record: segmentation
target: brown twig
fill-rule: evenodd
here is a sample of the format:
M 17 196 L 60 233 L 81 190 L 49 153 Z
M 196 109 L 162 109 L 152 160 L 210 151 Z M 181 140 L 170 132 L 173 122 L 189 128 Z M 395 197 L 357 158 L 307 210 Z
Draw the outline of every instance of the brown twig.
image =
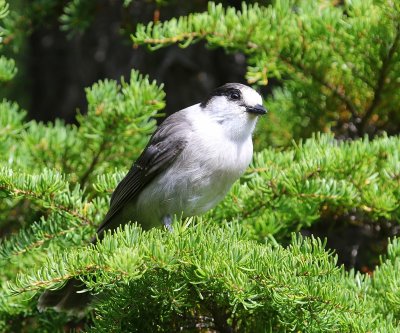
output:
M 97 151 L 92 160 L 88 168 L 82 176 L 80 180 L 80 186 L 83 187 L 87 179 L 91 173 L 94 169 L 99 160 L 100 156 L 104 149 L 107 143 L 107 141 L 104 137 L 103 140 L 99 147 L 98 151 Z
M 74 217 L 78 218 L 84 224 L 86 224 L 91 225 L 91 221 L 86 218 L 86 217 L 82 215 L 77 211 L 67 207 L 61 204 L 56 204 L 58 203 L 50 202 L 52 203 L 48 203 L 48 208 L 49 208 L 54 211 L 63 211 L 69 214 Z M 38 200 L 43 200 L 42 196 L 35 192 L 31 191 L 24 190 L 11 188 L 11 189 L 5 186 L 0 186 L 0 190 L 5 190 L 9 191 L 15 195 L 16 196 L 22 195 L 23 196 L 28 198 L 32 198 Z

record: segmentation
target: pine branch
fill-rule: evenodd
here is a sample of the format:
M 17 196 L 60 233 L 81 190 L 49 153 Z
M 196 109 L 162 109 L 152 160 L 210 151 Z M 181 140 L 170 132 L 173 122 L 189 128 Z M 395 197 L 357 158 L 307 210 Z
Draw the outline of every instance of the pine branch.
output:
M 344 273 L 342 269 L 335 266 L 335 259 L 323 250 L 325 244 L 318 240 L 294 238 L 291 246 L 286 249 L 279 246 L 248 241 L 238 225 L 230 225 L 220 228 L 206 222 L 201 222 L 195 226 L 178 224 L 173 234 L 156 230 L 144 233 L 136 227 L 126 227 L 118 233 L 105 238 L 103 242 L 82 252 L 74 249 L 57 253 L 48 262 L 46 266 L 35 274 L 20 275 L 14 284 L 10 284 L 7 292 L 20 294 L 62 284 L 66 280 L 72 277 L 80 277 L 91 290 L 107 292 L 105 297 L 100 297 L 97 305 L 100 317 L 94 329 L 100 332 L 111 325 L 114 331 L 121 331 L 121 325 L 129 316 L 132 327 L 151 329 L 152 321 L 147 321 L 143 306 L 148 310 L 158 303 L 159 297 L 170 297 L 180 304 L 185 304 L 190 309 L 201 303 L 211 301 L 215 303 L 213 312 L 226 315 L 225 324 L 228 330 L 230 320 L 236 321 L 238 330 L 251 330 L 252 323 L 260 323 L 262 317 L 265 326 L 279 324 L 288 329 L 306 330 L 311 331 L 320 328 L 343 331 L 364 330 L 390 326 L 390 319 L 378 314 L 371 316 L 375 305 L 368 292 L 370 280 Z M 172 303 L 166 299 L 165 307 L 159 308 L 167 316 L 163 319 L 167 321 L 175 312 L 167 309 Z M 327 314 L 323 317 L 312 320 L 315 312 Z M 346 282 L 347 288 L 337 288 L 338 281 Z M 145 303 L 143 292 L 154 294 Z M 247 312 L 248 321 L 237 321 Z M 375 302 L 385 302 L 384 298 L 374 296 Z M 167 286 L 162 282 L 167 278 L 165 274 L 169 276 Z M 222 321 L 218 327 L 225 326 Z
M 32 251 L 37 250 L 42 251 L 49 242 L 57 240 L 58 244 L 65 246 L 67 244 L 73 244 L 75 245 L 84 239 L 90 239 L 93 235 L 94 230 L 93 226 L 83 225 L 78 221 L 75 221 L 67 218 L 56 213 L 54 213 L 45 218 L 43 216 L 40 221 L 34 223 L 27 228 L 20 230 L 17 234 L 5 239 L 0 242 L 0 257 L 4 260 L 8 260 L 23 255 L 27 254 Z
M 69 167 L 80 175 L 80 184 L 90 185 L 98 175 L 120 166 L 127 168 L 140 153 L 147 141 L 147 136 L 155 130 L 155 121 L 150 119 L 156 117 L 159 110 L 164 107 L 162 87 L 157 86 L 155 81 L 151 82 L 136 71 L 132 71 L 129 82 L 121 80 L 121 84 L 107 80 L 99 82 L 86 91 L 89 106 L 87 116 L 78 115 L 79 129 L 77 135 L 77 145 L 81 150 L 73 152 L 78 155 L 93 156 L 89 159 L 82 159 L 78 165 L 70 165 Z M 122 140 L 125 145 L 120 145 Z M 71 160 L 77 160 L 75 156 Z
M 366 134 L 366 128 L 371 117 L 374 113 L 376 109 L 380 104 L 381 100 L 382 93 L 385 87 L 385 83 L 390 67 L 392 64 L 392 60 L 396 52 L 398 52 L 398 48 L 400 39 L 400 25 L 396 24 L 395 30 L 395 34 L 393 42 L 389 48 L 387 53 L 382 61 L 382 65 L 378 74 L 378 78 L 374 90 L 374 96 L 372 101 L 370 105 L 365 112 L 359 125 L 360 130 L 361 134 Z
M 85 172 L 82 176 L 80 180 L 80 185 L 83 187 L 87 180 L 89 176 L 93 171 L 99 161 L 100 154 L 102 154 L 104 149 L 105 148 L 107 143 L 106 139 L 103 139 L 96 154 L 93 157 L 89 166 Z
M 294 60 L 290 60 L 286 58 L 282 54 L 278 58 L 290 66 L 297 69 L 297 74 L 294 70 L 295 75 L 301 74 L 306 79 L 309 77 L 318 82 L 323 86 L 327 88 L 337 97 L 346 104 L 353 117 L 353 118 L 357 118 L 360 112 L 358 109 L 347 95 L 321 77 L 311 69 L 307 68 L 304 64 L 295 62 Z
M 138 73 L 133 71 L 128 82 L 122 80 L 121 85 L 114 81 L 108 81 L 100 82 L 87 89 L 88 107 L 88 114 L 84 116 L 78 115 L 79 126 L 65 124 L 59 120 L 53 123 L 45 124 L 32 121 L 24 124 L 20 124 L 25 114 L 15 105 L 11 106 L 8 102 L 1 103 L 0 134 L 9 134 L 6 141 L 0 143 L 0 149 L 5 153 L 0 155 L 0 159 L 5 158 L 5 165 L 33 173 L 40 173 L 43 168 L 54 168 L 68 175 L 68 180 L 74 184 L 79 183 L 84 184 L 88 195 L 92 190 L 91 185 L 99 174 L 103 174 L 119 167 L 128 168 L 139 154 L 147 142 L 149 134 L 154 131 L 156 123 L 153 119 L 164 105 L 163 101 L 164 93 L 161 88 Z
M 10 168 L 2 168 L 0 171 L 0 190 L 3 194 L 17 198 L 24 197 L 36 201 L 45 209 L 49 209 L 54 212 L 63 214 L 79 221 L 83 224 L 92 225 L 96 216 L 98 213 L 94 204 L 85 200 L 83 193 L 77 186 L 72 192 L 69 188 L 69 184 L 60 173 L 54 171 L 44 170 L 40 175 L 29 175 L 21 173 L 15 174 Z
M 391 86 L 390 98 L 398 99 L 395 78 L 386 83 L 388 77 L 397 77 L 399 68 L 387 65 L 395 58 L 398 37 L 396 37 L 381 67 L 381 46 L 393 25 L 398 26 L 395 5 L 386 2 L 362 4 L 361 2 L 352 2 L 342 7 L 330 4 L 321 8 L 316 2 L 304 1 L 296 3 L 278 0 L 273 6 L 265 7 L 244 4 L 240 11 L 211 3 L 206 13 L 198 13 L 156 24 L 139 25 L 132 39 L 135 45 L 145 44 L 154 50 L 177 42 L 184 48 L 204 38 L 211 47 L 221 47 L 228 51 L 238 51 L 247 54 L 250 66 L 247 75 L 248 81 L 254 84 L 268 84 L 268 77 L 275 77 L 282 85 L 282 99 L 271 98 L 266 102 L 275 104 L 269 118 L 275 118 L 277 123 L 265 122 L 263 133 L 269 133 L 275 127 L 287 120 L 293 128 L 286 131 L 274 132 L 274 138 L 281 134 L 281 139 L 286 145 L 292 137 L 296 139 L 309 136 L 312 132 L 333 129 L 340 135 L 347 137 L 361 136 L 373 115 L 380 121 L 374 124 L 374 134 L 381 128 L 389 128 L 389 115 L 395 113 L 395 102 L 382 105 L 381 101 L 385 86 Z M 378 83 L 373 85 L 368 78 L 378 76 Z M 265 135 L 259 142 L 270 141 L 269 137 Z M 308 121 L 308 126 L 302 124 Z
M 0 0 L 0 19 L 2 19 L 8 15 L 8 10 L 9 6 L 5 0 Z
M 8 59 L 4 56 L 0 54 L 0 82 L 3 81 L 8 81 L 12 79 L 16 74 L 17 73 L 17 69 L 15 65 L 15 61 L 12 59 Z M 0 23 L 3 23 L 1 22 L 9 13 L 9 7 L 8 3 L 4 0 L 0 0 Z M 5 29 L 0 25 L 0 50 L 4 42 L 3 37 L 4 39 L 5 32 L 4 34 Z M 10 36 L 6 36 L 7 39 Z
M 17 71 L 17 70 L 15 66 L 15 61 L 12 59 L 8 59 L 4 56 L 0 56 L 0 81 L 9 81 L 16 75 Z

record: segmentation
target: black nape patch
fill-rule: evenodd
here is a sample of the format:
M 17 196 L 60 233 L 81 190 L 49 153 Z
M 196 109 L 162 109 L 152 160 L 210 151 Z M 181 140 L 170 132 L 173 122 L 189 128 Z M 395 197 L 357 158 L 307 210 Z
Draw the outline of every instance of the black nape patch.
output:
M 239 98 L 230 98 L 233 100 L 241 100 L 242 98 L 242 94 L 240 88 L 245 86 L 244 85 L 237 83 L 228 83 L 224 85 L 215 89 L 205 100 L 200 103 L 200 107 L 205 108 L 207 105 L 213 97 L 218 96 L 225 96 L 230 97 L 234 95 L 235 94 L 237 94 Z

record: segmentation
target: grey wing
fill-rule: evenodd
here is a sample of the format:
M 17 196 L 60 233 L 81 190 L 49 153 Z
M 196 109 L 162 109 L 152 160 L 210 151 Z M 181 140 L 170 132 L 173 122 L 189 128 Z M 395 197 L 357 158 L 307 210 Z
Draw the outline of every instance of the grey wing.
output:
M 185 133 L 190 133 L 190 124 L 180 115 L 176 114 L 166 119 L 160 126 L 151 138 L 149 143 L 135 163 L 132 166 L 128 173 L 118 185 L 115 190 L 110 201 L 110 208 L 102 223 L 96 232 L 100 236 L 104 230 L 116 228 L 116 226 L 111 227 L 110 223 L 112 219 L 127 203 L 132 201 L 148 183 L 169 166 L 173 162 L 186 146 L 187 140 Z

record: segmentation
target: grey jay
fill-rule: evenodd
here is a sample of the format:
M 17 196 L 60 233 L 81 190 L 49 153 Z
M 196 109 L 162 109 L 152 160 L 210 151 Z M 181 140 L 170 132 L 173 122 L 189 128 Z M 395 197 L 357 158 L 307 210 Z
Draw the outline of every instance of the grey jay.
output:
M 243 173 L 251 161 L 253 152 L 252 134 L 259 116 L 266 113 L 261 96 L 250 87 L 236 83 L 228 83 L 214 90 L 203 102 L 178 111 L 167 118 L 156 130 L 143 152 L 116 188 L 110 201 L 110 207 L 92 242 L 100 241 L 107 230 L 114 230 L 119 226 L 136 220 L 145 230 L 163 224 L 171 231 L 173 215 L 185 217 L 199 215 L 209 210 L 222 200 L 232 185 Z M 46 290 L 39 299 L 39 308 L 53 307 L 57 310 L 74 311 L 82 310 L 91 300 L 90 292 L 81 292 L 86 288 L 78 279 L 70 279 L 60 290 Z

